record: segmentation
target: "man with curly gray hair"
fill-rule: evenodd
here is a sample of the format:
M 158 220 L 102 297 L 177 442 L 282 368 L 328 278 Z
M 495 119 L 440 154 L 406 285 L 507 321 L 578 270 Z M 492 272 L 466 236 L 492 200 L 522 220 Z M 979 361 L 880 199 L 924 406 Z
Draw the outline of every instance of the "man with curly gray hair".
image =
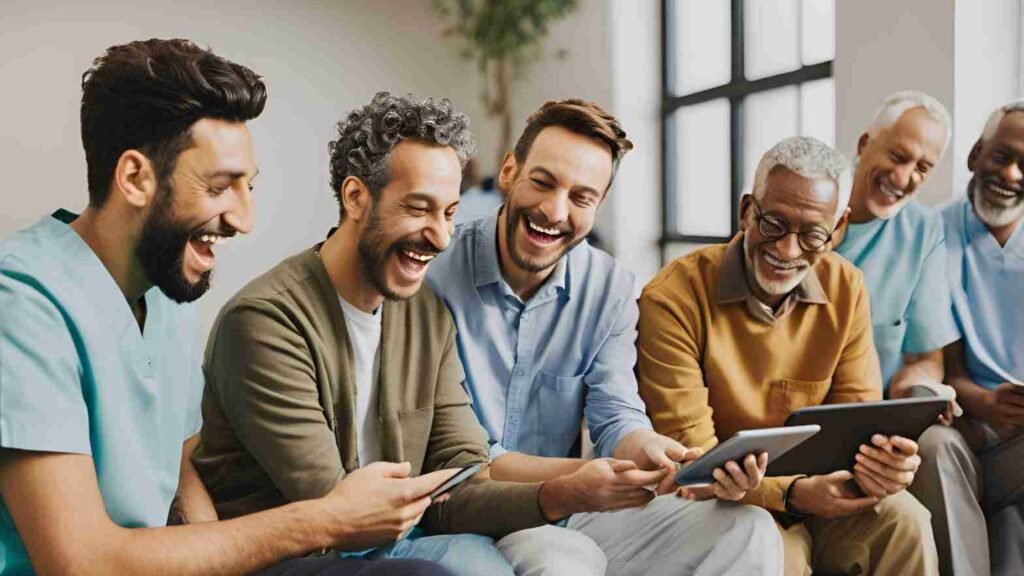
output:
M 868 296 L 862 275 L 853 264 L 831 253 L 833 233 L 846 221 L 847 163 L 835 149 L 809 137 L 784 139 L 765 154 L 759 164 L 752 194 L 742 198 L 739 216 L 742 230 L 727 244 L 700 249 L 669 264 L 644 290 L 640 300 L 638 351 L 641 394 L 656 429 L 686 445 L 709 449 L 739 430 L 782 426 L 790 412 L 812 405 L 880 400 L 881 380 L 878 359 L 873 348 Z M 937 561 L 928 512 L 906 491 L 920 462 L 915 441 L 875 434 L 870 445 L 863 445 L 854 468 L 816 476 L 769 476 L 742 500 L 773 512 L 785 546 L 785 574 L 798 575 L 820 572 L 851 574 L 937 574 Z M 877 484 L 885 486 L 887 494 L 878 494 Z
M 542 483 L 501 483 L 480 474 L 436 500 L 429 495 L 457 469 L 488 464 L 487 437 L 472 411 L 455 345 L 455 327 L 442 302 L 421 283 L 432 259 L 448 247 L 459 194 L 462 168 L 474 149 L 467 118 L 449 102 L 381 93 L 337 124 L 337 138 L 329 144 L 331 184 L 340 207 L 340 222 L 323 242 L 287 259 L 240 291 L 223 309 L 212 331 L 205 364 L 207 379 L 202 440 L 193 460 L 223 517 L 232 517 L 323 495 L 347 478 L 361 477 L 367 510 L 352 510 L 365 520 L 343 551 L 371 559 L 412 558 L 435 560 L 457 574 L 512 576 L 512 568 L 494 546 L 492 538 L 546 523 Z

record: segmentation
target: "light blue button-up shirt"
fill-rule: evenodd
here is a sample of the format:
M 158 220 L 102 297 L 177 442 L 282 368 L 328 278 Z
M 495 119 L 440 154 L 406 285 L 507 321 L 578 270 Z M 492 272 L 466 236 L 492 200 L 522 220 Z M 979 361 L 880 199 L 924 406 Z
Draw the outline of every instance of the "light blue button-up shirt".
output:
M 966 367 L 973 381 L 989 389 L 1011 381 L 1024 381 L 1024 255 L 1024 227 L 1018 227 L 1004 246 L 1000 246 L 974 212 L 967 197 L 943 207 L 942 212 L 946 227 L 949 278 L 956 320 L 965 344 Z
M 503 278 L 499 266 L 495 215 L 459 226 L 448 250 L 432 262 L 427 275 L 428 282 L 452 312 L 458 330 L 457 343 L 474 409 L 490 436 L 492 459 L 509 450 L 546 457 L 569 457 L 585 414 L 598 457 L 611 456 L 620 440 L 635 429 L 652 429 L 638 393 L 634 372 L 637 313 L 633 275 L 605 253 L 582 242 L 561 259 L 545 284 L 526 302 L 520 301 Z
M 202 390 L 201 357 L 195 334 L 194 306 L 176 305 L 155 288 L 146 293 L 147 315 L 143 334 L 120 288 L 91 249 L 65 222 L 50 216 L 0 244 L 0 448 L 90 455 L 94 461 L 99 487 L 107 513 L 116 524 L 127 528 L 164 526 L 178 482 L 183 441 L 198 431 Z M 34 574 L 25 549 L 6 506 L 0 500 L 0 576 Z M 74 216 L 62 212 L 64 220 Z
M 863 273 L 870 300 L 874 342 L 880 361 L 884 387 L 887 391 L 892 377 L 903 365 L 902 354 L 919 354 L 939 349 L 958 339 L 959 335 L 950 310 L 950 298 L 946 281 L 946 258 L 942 219 L 933 209 L 911 201 L 892 220 L 877 219 L 863 224 L 850 224 L 842 243 L 834 250 L 854 263 Z

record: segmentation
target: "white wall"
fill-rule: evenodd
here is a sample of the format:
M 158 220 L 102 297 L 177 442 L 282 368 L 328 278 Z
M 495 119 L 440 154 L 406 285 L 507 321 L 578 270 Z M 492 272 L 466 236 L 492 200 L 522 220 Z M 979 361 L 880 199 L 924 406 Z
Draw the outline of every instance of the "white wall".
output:
M 1021 16 L 1022 6 L 1020 0 L 957 0 L 954 34 L 955 38 L 955 84 L 952 194 L 956 196 L 964 194 L 971 175 L 966 166 L 967 156 L 980 135 L 985 122 L 993 109 L 1021 96 Z
M 279 2 L 255 0 L 238 9 L 237 4 L 192 0 L 171 3 L 155 0 L 78 4 L 48 0 L 4 2 L 0 10 L 0 74 L 4 81 L 0 111 L 0 152 L 5 180 L 0 203 L 0 238 L 60 207 L 79 210 L 86 204 L 85 164 L 79 134 L 80 77 L 94 59 L 110 45 L 151 37 L 187 37 L 264 75 L 270 96 L 264 114 L 251 125 L 261 173 L 255 184 L 256 226 L 254 233 L 223 248 L 212 291 L 200 301 L 202 339 L 220 306 L 245 283 L 286 256 L 320 240 L 336 219 L 337 208 L 328 184 L 327 144 L 342 113 L 367 102 L 378 89 L 448 97 L 470 115 L 484 158 L 494 156 L 494 128 L 482 117 L 475 66 L 457 58 L 455 49 L 439 35 L 441 29 L 426 0 Z
M 881 100 L 887 95 L 898 90 L 911 89 L 923 91 L 935 97 L 952 112 L 954 97 L 953 63 L 954 47 L 954 0 L 858 0 L 836 2 L 836 56 L 834 66 L 836 94 L 836 147 L 852 160 L 858 138 L 864 131 Z M 922 202 L 934 204 L 949 198 L 952 185 L 952 163 L 948 153 L 917 195 Z

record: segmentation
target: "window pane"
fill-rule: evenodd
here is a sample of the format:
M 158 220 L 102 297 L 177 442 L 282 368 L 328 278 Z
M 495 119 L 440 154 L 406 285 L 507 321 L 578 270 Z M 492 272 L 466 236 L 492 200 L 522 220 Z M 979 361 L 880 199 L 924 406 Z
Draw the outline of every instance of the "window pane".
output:
M 799 90 L 795 85 L 753 94 L 746 98 L 743 111 L 744 137 L 744 192 L 752 191 L 754 172 L 758 162 L 763 154 L 782 139 L 798 134 L 799 110 Z
M 731 12 L 729 2 L 700 0 L 674 0 L 673 7 L 674 17 L 671 32 L 676 49 L 675 58 L 675 80 L 674 91 L 678 94 L 690 93 L 728 83 L 731 78 Z
M 806 83 L 801 85 L 800 90 L 801 103 L 800 108 L 800 131 L 802 135 L 812 136 L 831 146 L 835 146 L 835 100 L 834 81 L 831 77 Z
M 674 167 L 677 203 L 676 222 L 678 232 L 689 235 L 730 236 L 732 219 L 730 193 L 729 103 L 727 99 L 720 99 L 697 105 L 682 108 L 677 111 L 674 118 L 675 138 L 677 145 L 677 162 Z
M 745 58 L 745 75 L 747 79 L 755 79 L 795 70 L 801 67 L 799 44 L 799 0 L 744 0 Z
M 802 0 L 802 60 L 804 65 L 808 65 L 835 59 L 835 31 L 834 0 Z

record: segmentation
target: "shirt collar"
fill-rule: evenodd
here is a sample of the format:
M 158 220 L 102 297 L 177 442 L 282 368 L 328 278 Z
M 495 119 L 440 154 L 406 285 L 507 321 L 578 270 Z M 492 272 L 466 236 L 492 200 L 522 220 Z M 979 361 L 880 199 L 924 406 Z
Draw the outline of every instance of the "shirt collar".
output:
M 743 247 L 743 232 L 740 232 L 730 241 L 726 250 L 721 268 L 717 293 L 717 303 L 724 304 L 743 302 L 754 297 L 747 282 L 745 270 L 745 261 Z M 826 304 L 830 302 L 822 286 L 816 272 L 812 268 L 791 294 L 796 303 L 819 304 Z
M 505 283 L 500 267 L 498 247 L 498 222 L 501 212 L 501 207 L 493 215 L 478 222 L 474 231 L 474 240 L 475 248 L 473 273 L 475 286 L 480 287 L 495 283 Z M 570 273 L 569 259 L 579 246 L 560 258 L 550 277 L 543 284 L 534 297 L 547 293 L 552 295 L 557 291 L 563 292 L 569 297 Z

